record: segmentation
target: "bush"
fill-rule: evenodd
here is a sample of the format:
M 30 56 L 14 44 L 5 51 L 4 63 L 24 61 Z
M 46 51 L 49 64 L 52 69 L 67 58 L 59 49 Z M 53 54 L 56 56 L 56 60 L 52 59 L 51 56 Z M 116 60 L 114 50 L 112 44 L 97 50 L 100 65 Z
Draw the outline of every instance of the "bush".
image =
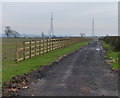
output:
M 114 48 L 116 51 L 120 51 L 120 36 L 107 36 L 99 39 L 102 40 L 108 44 L 109 44 L 114 47 Z

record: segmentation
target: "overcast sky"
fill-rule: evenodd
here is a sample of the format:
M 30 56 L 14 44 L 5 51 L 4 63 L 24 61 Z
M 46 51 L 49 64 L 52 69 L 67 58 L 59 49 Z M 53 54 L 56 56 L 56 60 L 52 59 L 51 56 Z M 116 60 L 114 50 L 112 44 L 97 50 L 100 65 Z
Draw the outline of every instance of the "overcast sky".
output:
M 2 6 L 3 24 L 2 22 L 3 27 L 6 26 L 11 26 L 11 28 L 21 33 L 29 34 L 33 34 L 40 35 L 42 31 L 43 32 L 47 35 L 48 34 L 48 30 L 50 30 L 50 22 L 51 12 L 53 12 L 54 21 L 53 19 L 54 33 L 56 35 L 79 35 L 80 33 L 84 33 L 87 35 L 91 35 L 92 33 L 92 20 L 94 17 L 95 21 L 95 35 L 97 35 L 97 36 L 109 34 L 110 35 L 118 35 L 118 3 L 116 2 L 102 2 L 104 3 L 98 2 L 84 2 L 86 3 L 80 2 L 76 3 L 70 2 L 72 3 L 66 2 L 68 3 L 62 2 L 55 2 L 57 3 L 52 2 L 48 3 L 49 2 L 41 3 L 43 2 L 36 3 L 38 2 L 33 3 L 27 2 L 29 3 L 22 2 L 24 3 L 18 3 L 10 2 L 12 3 L 5 2 L 7 3 L 3 3 Z

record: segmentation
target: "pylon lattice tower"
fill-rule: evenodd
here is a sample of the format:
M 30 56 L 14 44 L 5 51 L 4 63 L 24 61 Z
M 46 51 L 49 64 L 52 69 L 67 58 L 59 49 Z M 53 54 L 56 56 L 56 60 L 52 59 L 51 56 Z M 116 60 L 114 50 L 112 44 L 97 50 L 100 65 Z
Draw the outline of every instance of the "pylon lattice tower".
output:
M 53 36 L 53 13 L 51 13 L 51 18 L 50 31 L 50 38 L 54 37 Z

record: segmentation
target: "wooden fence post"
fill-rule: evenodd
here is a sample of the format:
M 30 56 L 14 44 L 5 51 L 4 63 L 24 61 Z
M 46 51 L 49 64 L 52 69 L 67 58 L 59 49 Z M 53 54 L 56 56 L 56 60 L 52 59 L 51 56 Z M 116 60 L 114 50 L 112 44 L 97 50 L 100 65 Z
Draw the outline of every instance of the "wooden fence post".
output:
M 63 38 L 63 47 L 65 47 L 65 38 Z
M 50 52 L 51 50 L 51 37 L 50 39 Z
M 15 59 L 17 63 L 18 61 L 18 43 L 16 41 L 16 59 Z
M 57 45 L 58 43 L 57 48 L 59 48 L 59 39 L 57 39 Z
M 61 40 L 61 49 L 63 46 L 63 37 Z
M 25 42 L 23 42 L 23 58 L 25 61 Z
M 47 52 L 49 52 L 49 39 L 47 39 Z
M 54 41 L 55 45 L 54 46 L 56 50 L 56 38 Z
M 56 48 L 56 40 L 54 38 L 54 51 Z
M 48 52 L 48 39 L 46 39 L 46 52 Z
M 54 39 L 52 37 L 52 50 L 54 50 Z
M 62 37 L 60 40 L 60 49 L 62 46 Z
M 63 38 L 63 47 L 65 47 L 65 38 Z
M 41 39 L 39 42 L 39 56 L 41 53 Z
M 50 50 L 50 38 L 49 40 L 49 52 Z
M 62 48 L 62 42 L 63 38 L 61 38 L 60 43 L 60 48 Z
M 30 59 L 32 54 L 31 53 L 32 50 L 31 45 L 31 40 L 30 42 L 29 50 L 30 54 L 29 52 L 29 57 Z
M 45 46 L 44 43 L 44 38 L 43 41 L 43 55 L 44 53 L 44 49 L 45 51 L 44 46 Z
M 65 48 L 66 44 L 66 38 L 64 38 L 64 42 L 63 43 Z
M 56 49 L 58 49 L 58 37 L 56 40 Z
M 68 38 L 66 38 L 65 41 L 66 41 L 65 46 L 69 45 L 68 44 Z
M 47 50 L 49 53 L 49 37 L 47 40 L 48 44 L 47 42 L 48 47 L 47 45 Z
M 53 50 L 53 37 L 52 39 L 52 52 Z
M 71 43 L 71 38 L 69 38 L 69 46 Z
M 34 44 L 35 50 L 35 56 L 37 56 L 36 53 L 36 39 L 35 41 L 35 46 Z
M 40 46 L 41 44 L 40 49 L 41 52 L 39 53 L 43 54 L 42 50 L 43 52 L 43 40 L 39 41 L 41 42 Z
M 67 37 L 67 47 L 69 44 L 69 39 Z

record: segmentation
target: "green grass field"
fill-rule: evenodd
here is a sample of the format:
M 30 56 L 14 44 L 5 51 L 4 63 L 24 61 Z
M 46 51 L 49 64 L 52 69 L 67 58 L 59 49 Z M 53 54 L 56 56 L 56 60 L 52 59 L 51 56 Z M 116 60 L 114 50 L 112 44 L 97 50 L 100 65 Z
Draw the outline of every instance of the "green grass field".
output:
M 21 42 L 24 41 L 33 40 L 31 39 L 3 39 L 2 50 L 2 62 L 3 60 L 2 65 L 2 82 L 8 81 L 9 80 L 14 76 L 30 72 L 31 70 L 35 70 L 36 69 L 40 66 L 46 65 L 50 63 L 50 62 L 54 62 L 56 60 L 62 55 L 67 54 L 74 51 L 87 44 L 89 42 L 81 42 L 70 45 L 64 48 L 56 49 L 58 50 L 51 51 L 45 54 L 40 55 L 26 60 L 21 61 L 18 63 L 17 63 L 13 60 L 15 60 L 15 46 L 16 42 L 18 42 L 20 47 L 22 45 Z
M 3 39 L 2 40 L 2 57 L 3 65 L 5 65 L 11 63 L 11 61 L 14 62 L 15 58 L 15 52 L 16 42 L 17 42 L 19 47 L 23 46 L 22 45 L 23 40 L 24 41 L 37 40 L 41 40 L 39 39 L 32 39 L 18 38 L 7 38 L 9 39 L 5 38 Z
M 111 64 L 112 66 L 112 68 L 120 69 L 120 65 L 118 63 L 120 52 L 116 52 L 113 47 L 108 44 L 107 44 L 104 42 L 102 42 L 104 48 L 106 49 L 107 53 L 106 58 L 108 58 L 112 60 Z

